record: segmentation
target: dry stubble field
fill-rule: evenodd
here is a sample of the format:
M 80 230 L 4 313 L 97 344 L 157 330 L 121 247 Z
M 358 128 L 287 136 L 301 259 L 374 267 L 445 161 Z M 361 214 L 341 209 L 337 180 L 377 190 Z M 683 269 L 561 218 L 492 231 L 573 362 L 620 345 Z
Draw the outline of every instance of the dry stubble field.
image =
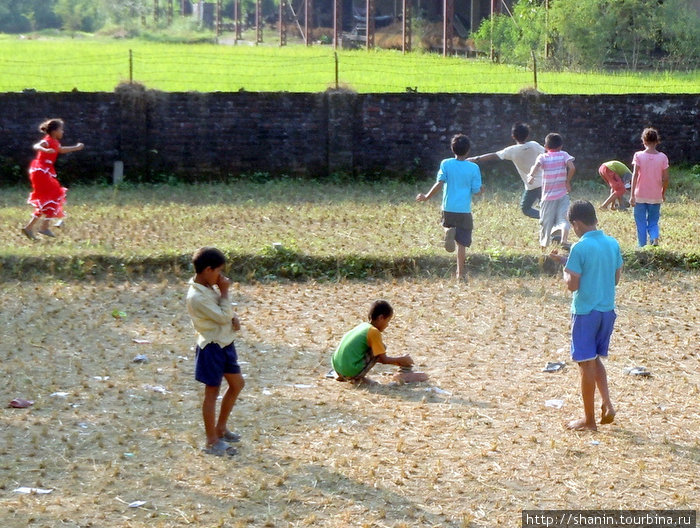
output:
M 0 525 L 4 527 L 367 526 L 518 527 L 523 508 L 697 508 L 700 491 L 700 383 L 698 275 L 686 273 L 624 278 L 619 290 L 619 318 L 607 365 L 612 395 L 618 408 L 617 422 L 594 433 L 567 432 L 562 423 L 580 412 L 577 369 L 570 362 L 562 373 L 540 372 L 546 361 L 568 360 L 568 296 L 557 277 L 499 278 L 477 274 L 466 288 L 447 280 L 422 280 L 322 283 L 260 283 L 236 285 L 234 299 L 244 324 L 237 346 L 247 384 L 232 417 L 233 427 L 243 435 L 239 456 L 225 460 L 201 454 L 203 434 L 199 412 L 200 388 L 193 380 L 192 332 L 183 306 L 185 277 L 161 281 L 1 283 L 3 403 L 19 396 L 36 401 L 32 408 L 2 410 L 0 445 Z M 389 367 L 378 368 L 381 385 L 362 389 L 324 379 L 330 352 L 344 332 L 363 318 L 370 299 L 385 297 L 395 305 L 396 316 L 384 335 L 390 352 L 409 351 L 432 380 L 426 384 L 399 387 L 389 383 Z M 54 490 L 48 495 L 21 495 L 12 491 L 20 485 Z M 650 379 L 628 376 L 624 368 L 644 365 L 654 373 Z M 564 400 L 563 409 L 544 407 L 548 399 Z M 132 363 L 137 353 L 149 356 L 148 364 Z M 124 319 L 111 316 L 114 309 L 127 312 Z M 127 506 L 137 499 L 146 503 L 137 509 Z

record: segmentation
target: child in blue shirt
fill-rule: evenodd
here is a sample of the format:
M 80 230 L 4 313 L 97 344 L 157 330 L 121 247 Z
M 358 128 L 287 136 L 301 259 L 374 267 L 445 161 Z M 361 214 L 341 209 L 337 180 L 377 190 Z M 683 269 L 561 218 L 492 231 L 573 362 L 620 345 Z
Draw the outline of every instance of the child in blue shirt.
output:
M 443 190 L 442 211 L 442 225 L 445 230 L 444 248 L 449 252 L 454 252 L 457 248 L 457 278 L 466 280 L 465 262 L 466 258 L 466 248 L 471 246 L 472 240 L 473 221 L 471 208 L 472 196 L 482 193 L 482 183 L 480 169 L 475 163 L 467 160 L 467 156 L 470 149 L 470 142 L 466 135 L 458 134 L 451 139 L 451 147 L 454 157 L 443 160 L 440 165 L 436 182 L 427 194 L 419 193 L 415 200 L 419 202 L 423 202 L 429 199 L 441 189 Z
M 581 388 L 585 417 L 568 422 L 567 428 L 574 430 L 596 430 L 595 409 L 595 390 L 597 386 L 602 400 L 600 424 L 613 423 L 615 410 L 610 399 L 606 371 L 600 358 L 607 357 L 609 344 L 615 320 L 615 290 L 620 278 L 622 269 L 622 259 L 618 241 L 597 228 L 597 220 L 594 206 L 589 201 L 576 201 L 568 208 L 568 220 L 580 240 L 572 248 L 568 258 L 552 253 L 552 257 L 560 260 L 564 266 L 563 276 L 569 291 L 573 292 L 572 306 L 571 350 L 572 360 L 578 363 L 581 375 Z

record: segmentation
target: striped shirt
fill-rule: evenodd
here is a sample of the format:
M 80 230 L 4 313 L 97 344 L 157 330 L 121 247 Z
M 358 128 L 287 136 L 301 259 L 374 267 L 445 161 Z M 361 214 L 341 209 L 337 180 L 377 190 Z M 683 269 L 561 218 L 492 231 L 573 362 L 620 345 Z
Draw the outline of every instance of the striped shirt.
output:
M 564 151 L 548 151 L 537 157 L 534 166 L 542 169 L 542 192 L 541 201 L 555 200 L 561 198 L 567 194 L 567 190 L 566 186 L 567 180 L 567 163 L 576 159 Z

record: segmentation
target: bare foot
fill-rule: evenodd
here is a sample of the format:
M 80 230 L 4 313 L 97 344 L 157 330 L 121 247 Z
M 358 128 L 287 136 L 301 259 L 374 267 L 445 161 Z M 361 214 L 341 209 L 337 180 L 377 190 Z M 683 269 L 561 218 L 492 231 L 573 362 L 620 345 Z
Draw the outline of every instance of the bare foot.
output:
M 569 422 L 566 426 L 567 429 L 578 431 L 597 431 L 597 427 L 595 423 L 592 424 L 588 424 L 585 419 L 576 419 L 578 420 L 573 420 Z
M 600 424 L 608 424 L 613 423 L 616 412 L 613 406 L 601 405 L 601 415 Z
M 423 382 L 428 380 L 428 375 L 424 373 L 414 372 L 398 372 L 393 376 L 393 380 L 399 383 L 416 383 Z

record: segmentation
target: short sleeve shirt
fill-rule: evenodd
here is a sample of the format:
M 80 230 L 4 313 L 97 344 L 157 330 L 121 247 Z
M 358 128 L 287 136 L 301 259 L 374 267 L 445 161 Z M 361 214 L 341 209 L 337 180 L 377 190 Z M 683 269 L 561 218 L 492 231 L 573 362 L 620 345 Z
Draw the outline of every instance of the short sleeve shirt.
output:
M 232 323 L 233 311 L 229 299 L 221 297 L 217 291 L 197 283 L 192 279 L 189 283 L 189 288 L 186 299 L 187 310 L 191 318 L 196 334 L 197 345 L 201 348 L 212 342 L 216 343 L 223 347 L 233 343 L 235 336 Z
M 542 186 L 542 170 L 537 170 L 534 175 L 534 181 L 531 185 L 527 183 L 527 177 L 531 167 L 534 165 L 538 155 L 542 154 L 546 151 L 540 144 L 534 141 L 529 141 L 525 143 L 512 145 L 496 152 L 499 159 L 512 161 L 516 168 L 527 190 L 535 189 Z
M 480 191 L 482 183 L 480 170 L 477 164 L 464 160 L 459 160 L 455 158 L 450 158 L 442 161 L 437 176 L 437 181 L 443 183 L 443 192 L 442 209 L 447 212 L 462 213 L 471 213 L 472 195 Z
M 669 167 L 668 157 L 660 151 L 654 154 L 641 151 L 634 153 L 633 164 L 638 168 L 638 177 L 635 192 L 634 190 L 635 200 L 639 203 L 645 203 L 654 204 L 663 202 L 663 171 Z
M 573 293 L 571 312 L 578 315 L 585 315 L 594 310 L 604 312 L 613 310 L 615 306 L 615 281 L 616 271 L 621 268 L 623 263 L 619 244 L 615 238 L 604 234 L 602 230 L 594 230 L 586 233 L 572 248 L 565 269 L 580 275 L 579 289 Z
M 614 172 L 621 177 L 626 174 L 631 173 L 630 169 L 624 164 L 620 161 L 612 160 L 602 164 Z
M 380 331 L 375 327 L 369 323 L 365 322 L 358 325 L 344 335 L 338 347 L 331 358 L 332 365 L 335 371 L 339 374 L 346 377 L 353 377 L 360 373 L 366 365 L 365 360 L 366 354 L 370 352 L 374 356 L 378 356 L 385 353 L 385 348 L 383 344 Z
M 542 201 L 555 200 L 564 197 L 567 193 L 566 185 L 567 177 L 567 163 L 576 159 L 564 151 L 551 151 L 537 156 L 536 164 L 542 169 Z

